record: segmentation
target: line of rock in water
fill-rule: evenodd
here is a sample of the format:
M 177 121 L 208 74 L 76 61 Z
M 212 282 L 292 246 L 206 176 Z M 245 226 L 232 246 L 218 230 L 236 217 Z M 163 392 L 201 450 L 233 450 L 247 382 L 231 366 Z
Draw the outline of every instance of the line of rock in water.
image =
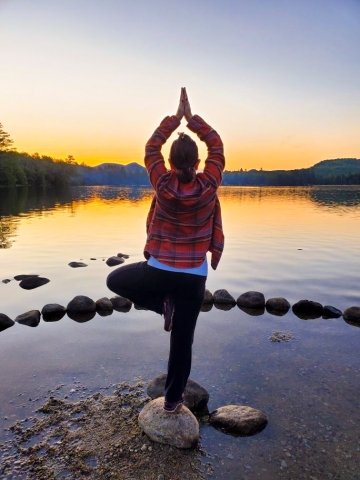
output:
M 47 304 L 40 310 L 31 310 L 16 317 L 14 321 L 4 314 L 0 313 L 0 332 L 14 325 L 15 322 L 29 326 L 34 327 L 38 326 L 41 316 L 45 322 L 58 321 L 66 314 L 72 319 L 81 323 L 91 320 L 97 313 L 102 316 L 111 315 L 114 310 L 120 312 L 128 312 L 133 304 L 129 299 L 119 296 L 111 298 L 104 297 L 96 301 L 86 296 L 81 295 L 73 298 L 66 307 L 58 304 Z M 205 312 L 210 310 L 213 306 L 222 310 L 229 310 L 237 305 L 241 310 L 250 315 L 256 316 L 264 314 L 265 310 L 272 315 L 283 316 L 290 310 L 291 306 L 287 300 L 281 297 L 271 298 L 266 301 L 264 296 L 261 292 L 251 291 L 241 294 L 236 300 L 223 288 L 212 293 L 206 289 L 201 311 Z M 360 307 L 354 306 L 347 308 L 344 312 L 332 306 L 327 305 L 323 306 L 317 302 L 309 300 L 300 300 L 291 307 L 293 312 L 299 319 L 315 319 L 321 317 L 325 319 L 342 317 L 349 324 L 360 327 Z M 141 306 L 134 304 L 135 309 L 142 309 Z
M 38 274 L 21 274 L 14 276 L 14 279 L 19 282 L 20 287 L 27 290 L 31 290 L 37 288 L 50 282 L 49 278 L 42 277 Z M 129 258 L 129 255 L 121 253 L 117 254 L 106 259 L 106 264 L 111 267 L 120 265 L 126 261 L 124 260 Z M 67 264 L 73 268 L 78 268 L 87 267 L 88 265 L 81 261 L 73 261 Z M 1 281 L 2 283 L 7 284 L 11 282 L 11 278 L 6 278 Z M 98 260 L 93 257 L 89 260 Z M 101 259 L 105 262 L 105 257 Z

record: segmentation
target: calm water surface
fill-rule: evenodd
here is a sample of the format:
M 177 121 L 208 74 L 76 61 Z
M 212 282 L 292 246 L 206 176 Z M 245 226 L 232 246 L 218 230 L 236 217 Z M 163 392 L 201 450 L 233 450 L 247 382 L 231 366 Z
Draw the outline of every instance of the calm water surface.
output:
M 214 456 L 215 479 L 360 479 L 359 411 L 360 371 L 358 358 L 360 329 L 341 320 L 301 320 L 290 313 L 282 317 L 268 315 L 250 316 L 235 307 L 229 311 L 213 310 L 200 314 L 195 339 L 192 376 L 210 391 L 210 410 L 228 403 L 246 404 L 262 409 L 269 416 L 269 426 L 261 433 L 251 438 L 234 438 L 202 425 L 202 445 Z M 291 303 L 306 298 L 343 308 L 360 304 L 360 187 L 258 188 L 225 187 L 220 190 L 226 246 L 222 260 L 216 272 L 210 271 L 207 286 L 211 291 L 224 287 L 235 297 L 248 290 L 262 291 L 266 298 L 284 295 Z M 103 260 L 119 252 L 130 254 L 130 261 L 141 261 L 145 235 L 145 220 L 152 194 L 150 190 L 101 187 L 82 187 L 65 192 L 34 195 L 26 190 L 0 191 L 0 279 L 12 279 L 9 284 L 0 283 L 0 312 L 13 317 L 32 309 L 41 309 L 44 304 L 56 302 L 65 305 L 76 295 L 87 295 L 94 299 L 113 295 L 106 289 L 105 278 L 111 270 Z M 67 392 L 79 381 L 93 390 L 139 376 L 147 380 L 165 370 L 168 350 L 168 336 L 162 329 L 162 319 L 155 314 L 132 309 L 128 314 L 117 313 L 105 318 L 97 316 L 82 325 L 66 317 L 55 323 L 41 322 L 37 328 L 16 325 L 0 334 L 0 422 L 4 427 L 31 413 L 35 405 L 42 402 L 50 390 L 63 383 Z M 12 277 L 25 273 L 33 273 L 50 278 L 50 283 L 32 291 L 22 290 Z M 293 332 L 294 339 L 287 343 L 276 344 L 269 341 L 269 336 L 276 330 Z M 81 260 L 88 264 L 87 268 L 71 269 L 67 263 Z

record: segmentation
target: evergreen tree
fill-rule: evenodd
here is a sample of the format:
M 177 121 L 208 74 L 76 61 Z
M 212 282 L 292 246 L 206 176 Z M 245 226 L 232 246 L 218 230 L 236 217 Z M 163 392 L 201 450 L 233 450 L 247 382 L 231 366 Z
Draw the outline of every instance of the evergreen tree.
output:
M 9 134 L 3 130 L 3 127 L 1 123 L 0 124 L 0 151 L 4 151 L 8 150 L 11 145 L 13 144 L 13 140 L 11 139 Z

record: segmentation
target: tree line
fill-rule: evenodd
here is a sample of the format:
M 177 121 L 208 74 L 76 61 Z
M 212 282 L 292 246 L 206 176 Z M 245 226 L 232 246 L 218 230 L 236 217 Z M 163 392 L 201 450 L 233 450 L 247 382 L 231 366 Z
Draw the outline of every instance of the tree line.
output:
M 76 176 L 75 160 L 70 156 L 65 160 L 58 160 L 48 156 L 41 156 L 37 154 L 32 155 L 25 153 L 20 153 L 12 149 L 13 142 L 8 133 L 4 131 L 0 122 L 0 186 L 8 187 L 21 186 L 33 186 L 46 188 L 61 187 L 71 184 Z

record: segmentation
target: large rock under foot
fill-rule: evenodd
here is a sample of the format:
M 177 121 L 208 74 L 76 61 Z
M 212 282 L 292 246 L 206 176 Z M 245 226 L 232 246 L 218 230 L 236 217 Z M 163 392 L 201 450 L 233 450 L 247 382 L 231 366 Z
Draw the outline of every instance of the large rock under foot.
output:
M 188 379 L 186 387 L 184 393 L 184 405 L 192 411 L 195 412 L 202 412 L 207 409 L 207 405 L 209 398 L 209 394 L 206 389 L 193 380 Z M 159 375 L 149 382 L 147 389 L 147 394 L 153 399 L 164 396 L 165 384 L 167 375 L 164 374 Z
M 149 438 L 156 442 L 166 444 L 183 449 L 194 448 L 198 442 L 199 438 L 199 425 L 196 418 L 187 407 L 183 406 L 175 413 L 169 413 L 163 410 L 164 397 L 160 397 L 147 403 L 139 415 L 138 419 L 140 427 Z
M 248 406 L 238 405 L 228 405 L 219 408 L 210 414 L 210 424 L 226 433 L 241 436 L 249 436 L 257 433 L 264 429 L 268 421 L 266 415 L 261 411 Z

